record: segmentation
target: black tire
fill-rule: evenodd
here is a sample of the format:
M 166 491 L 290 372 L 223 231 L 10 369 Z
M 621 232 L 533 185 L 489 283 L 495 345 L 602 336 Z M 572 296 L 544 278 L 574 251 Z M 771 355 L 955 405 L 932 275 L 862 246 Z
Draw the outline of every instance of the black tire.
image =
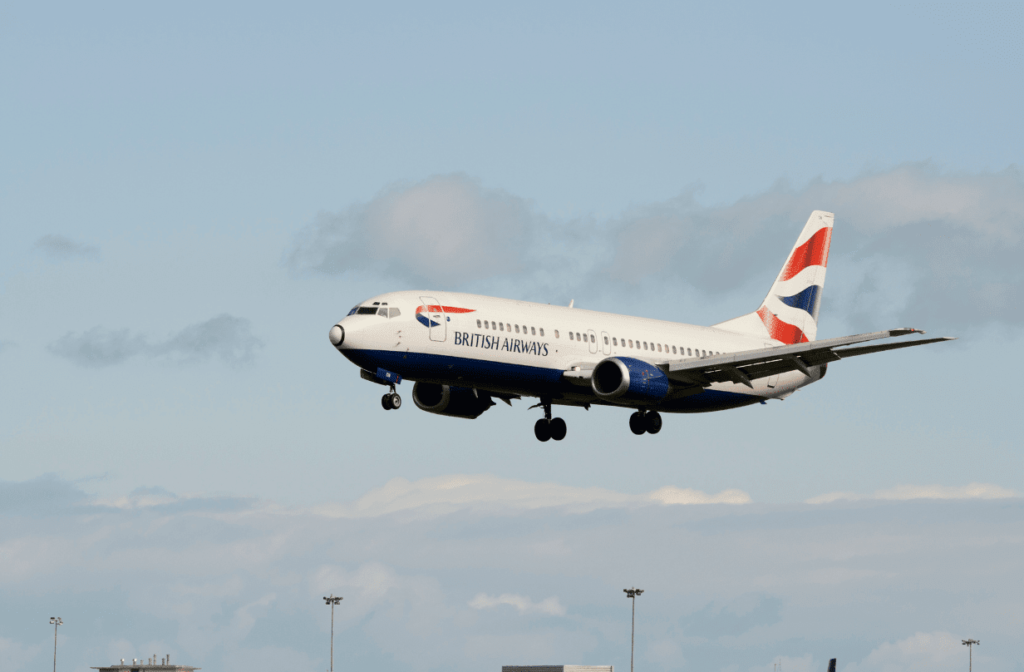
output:
M 651 434 L 656 434 L 661 430 L 663 422 L 659 413 L 655 411 L 648 411 L 644 417 L 644 425 L 647 432 Z
M 567 427 L 564 420 L 556 417 L 551 420 L 549 424 L 549 429 L 551 438 L 556 441 L 560 441 L 565 438 L 567 431 Z
M 550 423 L 545 419 L 539 419 L 535 425 L 535 435 L 538 440 L 542 442 L 548 441 L 551 437 L 551 432 Z
M 396 410 L 400 408 L 402 404 L 402 401 L 400 395 L 396 393 L 388 395 L 390 398 L 390 404 L 392 409 Z
M 391 395 L 385 394 L 381 400 L 382 407 L 386 410 L 392 410 L 391 401 Z
M 629 423 L 631 431 L 636 435 L 642 435 L 647 431 L 645 425 L 643 415 L 639 412 L 635 412 L 630 416 Z

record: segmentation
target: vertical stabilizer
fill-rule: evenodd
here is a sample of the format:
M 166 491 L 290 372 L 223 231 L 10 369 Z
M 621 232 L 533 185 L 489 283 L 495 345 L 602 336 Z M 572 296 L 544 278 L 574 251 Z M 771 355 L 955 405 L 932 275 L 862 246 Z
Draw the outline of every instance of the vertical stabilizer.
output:
M 823 211 L 813 211 L 765 299 L 757 311 L 716 325 L 717 328 L 762 337 L 784 345 L 812 341 L 816 338 L 818 312 L 826 273 L 834 215 Z

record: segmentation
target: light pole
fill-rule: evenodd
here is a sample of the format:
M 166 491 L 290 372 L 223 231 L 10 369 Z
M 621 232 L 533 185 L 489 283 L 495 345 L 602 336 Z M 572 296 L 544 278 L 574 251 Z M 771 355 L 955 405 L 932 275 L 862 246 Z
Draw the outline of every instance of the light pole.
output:
M 972 653 L 973 645 L 980 645 L 980 640 L 968 639 L 966 640 L 962 640 L 962 645 L 968 646 L 969 650 L 969 672 L 972 670 Z
M 632 600 L 632 615 L 631 638 L 631 659 L 630 672 L 633 672 L 634 651 L 635 645 L 635 598 L 645 592 L 641 589 L 632 588 L 628 589 L 623 589 L 627 597 Z
M 56 672 L 56 662 L 57 640 L 57 627 L 63 624 L 61 617 L 51 617 L 49 622 L 54 625 L 55 630 L 54 645 L 54 667 L 53 665 L 54 672 Z
M 330 657 L 330 672 L 333 672 L 333 637 L 334 615 L 334 607 L 342 601 L 343 597 L 336 597 L 331 594 L 331 596 L 323 598 L 325 603 L 331 605 L 331 634 Z

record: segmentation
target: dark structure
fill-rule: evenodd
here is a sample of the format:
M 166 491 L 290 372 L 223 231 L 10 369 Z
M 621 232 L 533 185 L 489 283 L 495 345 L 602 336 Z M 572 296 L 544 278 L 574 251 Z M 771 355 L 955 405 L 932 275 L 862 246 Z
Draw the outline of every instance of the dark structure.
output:
M 155 655 L 145 660 L 141 659 L 133 659 L 129 664 L 125 659 L 121 659 L 120 663 L 108 666 L 91 667 L 99 672 L 194 672 L 202 668 L 184 665 L 172 664 L 169 662 L 170 656 L 168 655 L 160 659 Z

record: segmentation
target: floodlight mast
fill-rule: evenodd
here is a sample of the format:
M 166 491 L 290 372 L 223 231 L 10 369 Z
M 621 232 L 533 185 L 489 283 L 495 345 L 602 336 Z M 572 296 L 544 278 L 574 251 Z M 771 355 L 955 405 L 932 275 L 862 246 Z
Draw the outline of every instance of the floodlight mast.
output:
M 54 657 L 53 668 L 54 672 L 56 672 L 56 662 L 57 640 L 57 627 L 63 624 L 61 617 L 51 617 L 49 622 L 54 625 L 55 630 L 54 649 Z
M 343 597 L 336 597 L 332 594 L 328 597 L 323 597 L 325 603 L 331 605 L 331 632 L 330 655 L 330 672 L 333 672 L 333 640 L 334 618 L 334 607 L 342 601 Z
M 973 639 L 969 639 L 965 640 L 962 640 L 962 645 L 968 646 L 969 650 L 969 672 L 973 671 L 972 670 L 972 653 L 973 645 L 980 645 L 980 641 Z
M 629 588 L 631 589 L 623 589 L 627 597 L 632 600 L 632 614 L 631 637 L 631 659 L 630 672 L 633 672 L 634 660 L 635 638 L 635 598 L 643 593 L 644 589 Z

